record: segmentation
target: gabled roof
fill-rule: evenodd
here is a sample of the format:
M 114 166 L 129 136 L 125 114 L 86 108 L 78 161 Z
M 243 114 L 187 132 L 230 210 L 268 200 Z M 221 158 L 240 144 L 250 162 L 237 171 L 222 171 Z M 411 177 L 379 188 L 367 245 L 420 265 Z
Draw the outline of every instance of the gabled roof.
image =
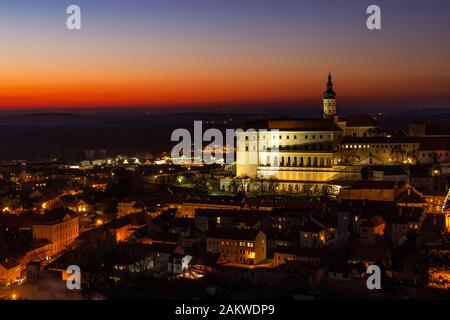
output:
M 339 126 L 335 124 L 333 119 L 318 119 L 282 119 L 262 120 L 250 122 L 246 122 L 246 128 L 250 129 L 251 128 L 257 130 L 259 129 L 287 131 L 342 131 Z
M 299 230 L 303 232 L 306 232 L 317 233 L 322 231 L 325 230 L 322 226 L 320 226 L 316 223 L 310 220 L 303 224 L 305 225 L 299 227 Z
M 14 268 L 20 265 L 19 264 L 19 263 L 14 260 L 15 259 L 10 258 L 0 259 L 0 265 L 7 270 L 13 269 Z
M 36 216 L 36 217 L 33 222 L 33 225 L 50 225 L 59 223 L 63 222 L 66 217 L 70 218 L 74 218 L 76 215 L 76 213 L 68 209 L 64 208 L 55 208 L 50 210 L 46 210 L 43 215 Z
M 215 253 L 203 252 L 194 258 L 191 264 L 197 265 L 212 266 L 216 266 L 220 260 L 221 256 L 221 254 L 219 253 Z
M 245 229 L 223 228 L 213 228 L 208 230 L 206 234 L 208 238 L 235 240 L 254 241 L 260 231 L 253 229 Z
M 151 252 L 158 253 L 163 253 L 170 254 L 175 253 L 176 249 L 177 251 L 177 246 L 176 244 L 162 243 L 153 243 L 149 245 L 148 246 L 148 247 Z

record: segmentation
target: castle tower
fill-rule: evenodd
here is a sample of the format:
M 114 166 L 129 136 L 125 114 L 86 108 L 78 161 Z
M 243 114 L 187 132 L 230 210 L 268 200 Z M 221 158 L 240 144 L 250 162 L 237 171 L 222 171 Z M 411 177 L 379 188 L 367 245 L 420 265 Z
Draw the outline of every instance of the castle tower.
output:
M 327 89 L 324 94 L 323 103 L 323 115 L 324 119 L 335 116 L 336 114 L 336 95 L 334 91 L 333 90 L 333 84 L 331 74 L 329 74 L 328 79 L 327 85 Z

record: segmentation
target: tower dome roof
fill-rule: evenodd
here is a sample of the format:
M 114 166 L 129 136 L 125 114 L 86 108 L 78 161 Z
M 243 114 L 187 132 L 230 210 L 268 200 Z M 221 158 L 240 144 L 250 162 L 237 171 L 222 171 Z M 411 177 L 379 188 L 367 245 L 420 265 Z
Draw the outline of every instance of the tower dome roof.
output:
M 324 93 L 324 99 L 336 99 L 336 94 L 334 90 L 333 89 L 333 85 L 331 73 L 329 73 L 327 85 L 327 89 Z

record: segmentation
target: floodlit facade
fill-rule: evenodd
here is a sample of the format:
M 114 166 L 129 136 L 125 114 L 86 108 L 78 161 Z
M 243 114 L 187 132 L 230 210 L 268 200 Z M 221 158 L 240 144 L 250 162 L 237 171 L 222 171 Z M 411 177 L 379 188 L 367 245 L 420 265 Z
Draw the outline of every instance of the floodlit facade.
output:
M 355 115 L 342 119 L 337 115 L 336 98 L 331 75 L 329 75 L 323 102 L 323 119 L 300 119 L 256 121 L 247 124 L 247 129 L 237 133 L 237 158 L 236 173 L 237 177 L 261 178 L 266 180 L 275 179 L 279 182 L 279 186 L 282 190 L 295 192 L 300 190 L 305 183 L 318 185 L 327 184 L 332 184 L 338 181 L 352 181 L 360 178 L 360 168 L 345 164 L 342 158 L 341 141 L 345 137 L 365 138 L 375 136 L 378 131 L 378 125 L 373 119 L 366 115 Z

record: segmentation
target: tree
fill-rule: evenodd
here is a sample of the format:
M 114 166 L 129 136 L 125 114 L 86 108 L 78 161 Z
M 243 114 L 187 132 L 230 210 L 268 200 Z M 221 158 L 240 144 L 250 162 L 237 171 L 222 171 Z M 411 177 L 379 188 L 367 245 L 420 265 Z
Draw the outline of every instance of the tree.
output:
M 236 179 L 232 179 L 234 180 L 231 180 L 230 184 L 229 188 L 230 186 L 230 191 L 232 192 L 234 196 L 237 196 L 238 195 L 238 191 L 239 187 Z
M 196 185 L 196 187 L 200 194 L 205 195 L 209 194 L 208 193 L 208 185 L 207 180 L 205 175 L 201 175 L 201 176 L 198 181 Z
M 108 284 L 110 278 L 113 273 L 113 261 L 114 255 L 117 245 L 114 236 L 108 233 L 104 235 L 95 237 L 92 239 L 84 241 L 77 247 L 68 253 L 67 257 L 69 264 L 80 266 L 82 277 L 85 283 L 87 283 L 87 288 L 82 292 L 90 299 L 97 289 Z
M 126 264 L 129 268 L 125 269 L 120 276 L 122 281 L 139 280 L 143 279 L 147 275 L 149 271 L 153 266 L 155 255 L 149 250 L 150 245 L 141 243 L 122 243 L 115 248 L 114 259 L 117 259 L 117 264 Z
M 261 198 L 264 198 L 266 189 L 266 183 L 263 178 L 257 177 L 255 181 L 257 185 L 257 189 L 259 194 L 260 194 Z
M 392 159 L 392 162 L 395 163 L 400 163 L 404 161 L 407 154 L 408 153 L 399 146 L 400 145 L 395 145 L 392 149 L 390 155 L 390 159 Z
M 272 177 L 268 180 L 268 189 L 271 195 L 272 195 L 272 199 L 273 201 L 275 200 L 275 196 L 278 190 L 278 188 L 279 184 L 277 179 Z
M 344 162 L 350 165 L 357 165 L 361 162 L 360 157 L 357 149 L 350 149 L 344 151 Z
M 312 185 L 308 184 L 304 184 L 303 187 L 303 191 L 307 199 L 309 200 L 311 196 L 313 190 L 312 189 Z

